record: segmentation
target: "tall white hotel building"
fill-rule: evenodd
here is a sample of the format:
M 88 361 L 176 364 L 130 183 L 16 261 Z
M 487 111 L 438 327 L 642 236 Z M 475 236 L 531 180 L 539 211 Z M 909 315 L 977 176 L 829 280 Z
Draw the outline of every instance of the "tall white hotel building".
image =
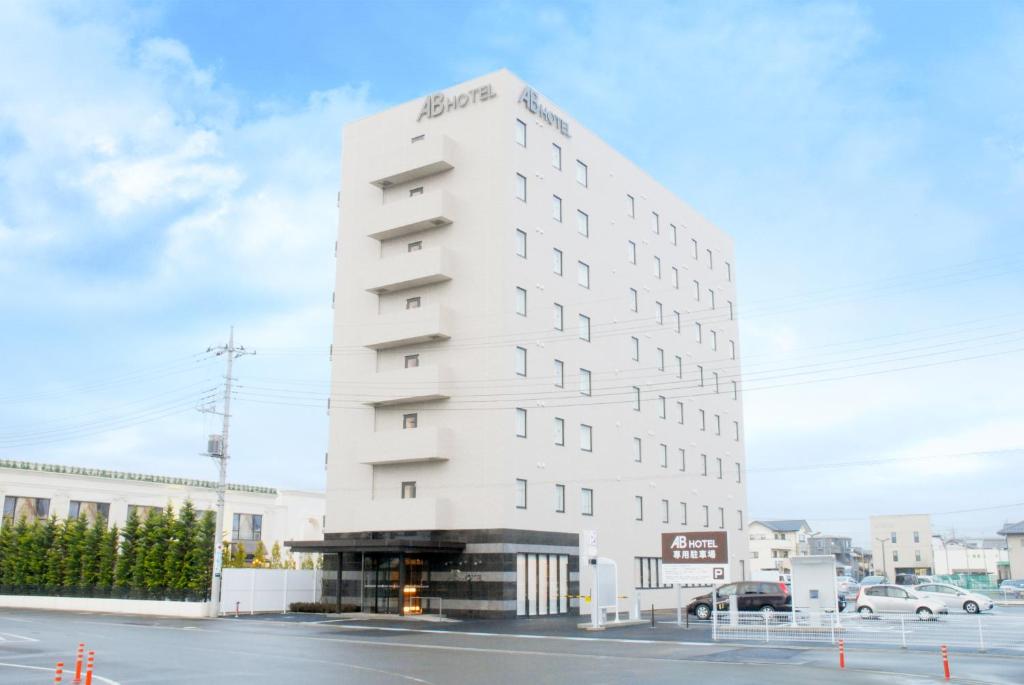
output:
M 616 560 L 624 611 L 638 590 L 644 606 L 673 607 L 676 595 L 660 581 L 661 532 L 713 529 L 730 531 L 730 576 L 744 577 L 746 496 L 733 245 L 727 235 L 513 74 L 501 70 L 352 123 L 344 131 L 337 262 L 325 540 L 294 545 L 328 553 L 327 596 L 376 612 L 411 613 L 442 599 L 445 614 L 508 617 L 590 612 L 574 595 L 588 594 L 592 576 L 580 558 L 580 532 L 597 531 L 598 555 Z

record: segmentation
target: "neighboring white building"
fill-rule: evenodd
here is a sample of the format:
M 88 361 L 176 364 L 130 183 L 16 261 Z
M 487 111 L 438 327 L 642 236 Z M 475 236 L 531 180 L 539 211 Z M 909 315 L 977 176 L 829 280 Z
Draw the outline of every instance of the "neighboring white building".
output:
M 997 533 L 1004 536 L 1007 544 L 1009 567 L 1009 577 L 1015 579 L 1024 579 L 1024 521 L 1006 525 Z
M 753 570 L 766 570 L 791 571 L 790 557 L 809 555 L 808 537 L 812 531 L 806 520 L 781 520 L 767 521 L 757 520 L 750 523 L 747 530 L 750 558 L 749 566 Z
M 747 557 L 745 471 L 733 244 L 730 237 L 510 72 L 501 70 L 349 124 L 344 130 L 330 416 L 326 541 L 294 545 L 327 552 L 344 566 L 343 587 L 326 590 L 373 611 L 402 612 L 397 596 L 443 595 L 445 611 L 508 617 L 576 611 L 571 595 L 589 592 L 590 572 L 579 574 L 579 532 L 597 530 L 599 554 L 617 561 L 621 595 L 660 586 L 660 534 L 689 529 L 731 530 L 731 575 L 742 578 Z M 644 605 L 673 606 L 674 592 L 661 588 L 643 594 Z
M 932 575 L 934 568 L 930 517 L 926 514 L 910 515 L 883 515 L 870 517 L 870 526 L 873 561 L 876 573 L 895 581 L 896 574 Z
M 1005 541 L 1001 538 L 985 539 L 971 539 L 951 538 L 947 539 L 940 535 L 932 535 L 932 551 L 934 562 L 934 574 L 939 575 L 962 574 L 989 574 L 995 579 L 999 578 L 1001 571 L 1005 574 L 1008 563 L 1008 555 Z
M 54 515 L 61 519 L 83 515 L 91 521 L 101 514 L 112 524 L 122 527 L 132 508 L 144 516 L 150 509 L 161 509 L 169 503 L 177 510 L 189 499 L 199 512 L 216 510 L 216 482 L 29 462 L 0 460 L 0 498 L 3 502 L 3 526 L 24 516 L 30 520 Z M 228 484 L 225 504 L 224 539 L 233 543 L 240 543 L 251 553 L 261 540 L 269 553 L 275 543 L 321 535 L 324 510 L 324 494 L 316 492 L 279 490 L 257 486 Z

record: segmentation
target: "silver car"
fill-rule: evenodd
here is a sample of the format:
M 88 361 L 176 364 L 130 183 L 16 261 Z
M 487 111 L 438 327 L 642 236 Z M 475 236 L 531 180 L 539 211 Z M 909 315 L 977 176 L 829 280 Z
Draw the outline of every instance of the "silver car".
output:
M 849 597 L 856 595 L 860 588 L 860 584 L 853 578 L 849 576 L 837 576 L 837 586 L 838 592 Z
M 914 613 L 922 620 L 934 619 L 941 614 L 948 614 L 948 609 L 945 604 L 935 599 L 923 596 L 904 586 L 885 584 L 862 586 L 856 601 L 856 611 L 864 618 L 869 618 L 874 614 L 881 612 Z
M 951 611 L 963 611 L 970 614 L 975 614 L 981 611 L 991 610 L 994 606 L 993 600 L 986 596 L 963 589 L 953 585 L 940 583 L 925 583 L 914 586 L 915 592 L 922 596 L 942 602 Z

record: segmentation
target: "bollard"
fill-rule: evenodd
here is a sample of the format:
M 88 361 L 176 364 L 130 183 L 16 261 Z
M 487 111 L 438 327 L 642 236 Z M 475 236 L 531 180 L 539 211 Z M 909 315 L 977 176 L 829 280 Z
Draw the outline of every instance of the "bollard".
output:
M 839 665 L 840 669 L 845 669 L 845 647 L 844 640 L 840 638 L 839 643 Z
M 947 646 L 942 644 L 941 649 L 941 653 L 943 662 L 944 676 L 945 680 L 950 680 L 950 668 L 949 663 Z
M 87 663 L 86 672 L 85 685 L 92 685 L 92 681 L 94 664 L 94 656 L 95 652 L 90 650 L 88 653 L 88 659 Z
M 237 619 L 239 617 L 239 613 L 240 601 L 236 601 L 236 608 L 235 615 Z
M 651 613 L 651 629 L 655 629 L 655 606 L 652 602 Z
M 56 684 L 62 682 L 63 670 L 64 662 L 57 662 L 56 664 L 54 682 Z
M 82 672 L 84 648 L 84 643 L 79 643 L 78 646 L 76 659 L 75 674 L 73 682 L 75 685 L 79 685 L 82 681 Z

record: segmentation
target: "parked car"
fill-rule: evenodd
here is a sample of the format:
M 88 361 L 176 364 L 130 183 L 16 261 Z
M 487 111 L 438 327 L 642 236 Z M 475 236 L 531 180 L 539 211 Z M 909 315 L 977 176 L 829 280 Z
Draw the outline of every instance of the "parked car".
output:
M 1024 598 L 1024 579 L 1008 579 L 1001 582 L 999 589 L 1000 592 L 1007 596 L 1015 596 Z
M 785 583 L 756 581 L 742 581 L 723 585 L 717 589 L 717 608 L 720 612 L 729 610 L 730 597 L 737 596 L 737 607 L 739 611 L 759 611 L 772 614 L 776 611 L 791 611 L 792 601 L 789 589 Z M 701 619 L 709 619 L 712 614 L 712 592 L 694 598 L 687 606 L 687 612 Z
M 941 583 L 925 583 L 914 586 L 914 591 L 923 597 L 937 600 L 941 602 L 951 611 L 964 611 L 970 614 L 975 614 L 981 611 L 990 610 L 994 607 L 993 601 L 987 596 L 971 592 L 953 585 Z
M 853 596 L 859 591 L 860 585 L 856 580 L 849 576 L 839 576 L 837 579 L 837 588 L 840 593 L 849 596 Z
M 858 595 L 856 609 L 863 618 L 870 618 L 874 613 L 883 612 L 891 612 L 914 613 L 923 620 L 932 619 L 941 614 L 948 614 L 948 609 L 944 603 L 935 599 L 924 597 L 905 587 L 891 584 L 880 584 L 863 587 Z
M 895 584 L 903 586 L 913 586 L 918 584 L 921 582 L 916 574 L 896 574 L 895 579 Z
M 860 582 L 860 586 L 865 586 L 883 584 L 890 583 L 887 577 L 883 575 L 873 575 L 871 576 L 865 576 Z

